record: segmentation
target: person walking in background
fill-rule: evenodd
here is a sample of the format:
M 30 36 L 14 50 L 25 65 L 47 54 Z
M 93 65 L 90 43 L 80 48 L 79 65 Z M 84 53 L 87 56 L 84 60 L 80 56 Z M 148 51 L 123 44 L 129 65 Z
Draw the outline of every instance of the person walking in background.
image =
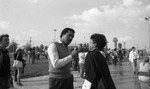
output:
M 136 69 L 137 65 L 138 54 L 135 48 L 136 47 L 132 47 L 132 48 L 129 54 L 129 60 L 131 63 L 133 69 L 134 75 L 136 73 Z
M 14 56 L 14 60 L 20 61 L 18 63 L 20 62 L 22 64 L 19 66 L 14 66 L 15 68 L 15 80 L 18 86 L 23 86 L 21 82 L 21 78 L 23 67 L 26 61 L 23 59 L 22 50 L 23 49 L 17 48 L 15 53 Z
M 71 28 L 66 28 L 61 32 L 60 39 L 60 40 L 56 42 L 51 43 L 48 48 L 49 62 L 49 89 L 73 89 L 73 75 L 71 73 L 71 61 L 78 56 L 78 50 L 74 50 L 71 52 L 72 51 L 68 49 L 68 45 L 70 44 L 74 37 L 75 31 Z
M 30 64 L 31 64 L 31 60 L 32 52 L 31 54 L 32 48 L 30 48 L 27 52 L 27 63 Z
M 118 55 L 116 47 L 113 51 L 113 55 L 114 57 L 113 61 L 114 65 L 117 65 L 118 59 Z
M 78 56 L 79 58 L 79 69 L 80 77 L 83 78 L 84 78 L 85 74 L 85 66 L 84 68 L 85 62 L 85 58 L 87 54 L 87 53 L 86 49 L 84 52 L 84 49 L 81 45 L 81 49 L 82 49 L 79 54 Z
M 110 74 L 110 73 L 106 60 L 106 58 L 103 51 L 104 51 L 104 49 L 107 43 L 106 37 L 102 34 L 94 34 L 90 36 L 89 50 L 90 50 L 87 55 L 85 59 L 85 78 L 84 82 L 82 86 L 82 89 L 116 89 L 115 85 Z
M 118 57 L 119 65 L 122 65 L 123 57 L 123 53 L 122 44 L 120 42 L 118 45 L 118 51 L 117 49 L 118 53 L 117 51 Z
M 8 89 L 13 87 L 13 83 L 11 75 L 10 63 L 10 59 L 8 51 L 6 48 L 7 46 L 8 48 L 9 42 L 9 35 L 7 34 L 4 34 L 0 35 L 0 89 Z

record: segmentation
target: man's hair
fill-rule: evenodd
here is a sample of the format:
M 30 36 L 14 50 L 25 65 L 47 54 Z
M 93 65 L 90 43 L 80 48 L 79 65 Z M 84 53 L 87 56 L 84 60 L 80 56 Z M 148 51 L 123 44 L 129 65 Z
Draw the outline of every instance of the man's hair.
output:
M 94 41 L 93 42 L 97 44 L 97 49 L 102 51 L 106 45 L 107 44 L 107 40 L 105 36 L 102 34 L 94 34 L 92 35 L 91 35 L 90 39 Z
M 74 29 L 70 28 L 67 27 L 66 29 L 65 27 L 61 33 L 60 37 L 61 37 L 70 31 L 74 33 L 75 33 Z
M 135 47 L 132 47 L 132 49 L 135 49 Z
M 7 34 L 4 34 L 0 35 L 0 43 L 4 37 L 9 37 L 9 35 Z

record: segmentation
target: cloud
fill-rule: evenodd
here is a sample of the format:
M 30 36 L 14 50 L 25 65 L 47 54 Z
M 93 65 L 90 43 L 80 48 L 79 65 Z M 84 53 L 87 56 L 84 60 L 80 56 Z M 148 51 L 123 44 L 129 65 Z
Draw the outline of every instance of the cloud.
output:
M 118 39 L 119 41 L 124 42 L 136 40 L 134 38 L 130 36 L 125 36 L 127 37 L 122 37 Z
M 29 42 L 27 41 L 31 38 L 29 37 L 34 38 L 40 37 L 39 36 L 41 32 L 34 29 L 29 29 L 31 30 L 21 31 L 22 32 L 18 31 L 20 33 L 16 35 L 14 34 L 12 34 L 12 38 L 16 40 L 19 44 L 25 44 L 27 42 Z
M 0 20 L 0 28 L 3 29 L 7 29 L 9 27 L 9 23 L 5 21 Z
M 149 4 L 146 8 L 146 10 L 150 12 L 150 6 Z
M 134 0 L 123 0 L 123 5 L 128 6 L 137 5 L 141 5 L 142 3 L 142 2 Z
M 142 2 L 135 0 L 123 0 L 123 2 L 121 3 L 117 3 L 117 4 L 113 6 L 107 5 L 102 6 L 99 8 L 92 8 L 83 12 L 80 14 L 75 14 L 67 19 L 69 19 L 68 25 L 69 24 L 71 24 L 77 27 L 79 27 L 83 29 L 88 29 L 90 30 L 91 28 L 98 29 L 102 29 L 106 31 L 110 30 L 110 25 L 113 30 L 117 29 L 121 29 L 124 30 L 123 27 L 128 27 L 128 28 L 132 26 L 137 25 L 139 18 L 144 18 L 144 16 L 150 12 L 150 6 L 146 6 L 142 4 Z
M 130 45 L 128 46 L 132 46 L 133 44 L 132 40 L 133 41 L 136 42 L 142 45 L 147 44 L 146 41 L 142 44 L 138 42 L 140 41 L 137 40 L 142 40 L 139 34 L 143 34 L 145 32 L 140 30 L 145 28 L 144 21 L 145 23 L 144 17 L 149 16 L 150 10 L 150 3 L 149 5 L 142 0 L 122 0 L 122 2 L 118 2 L 114 5 L 105 5 L 98 7 L 91 8 L 87 10 L 86 10 L 79 14 L 75 14 L 67 18 L 67 24 L 74 26 L 75 29 L 80 32 L 83 32 L 89 35 L 85 35 L 87 36 L 91 35 L 93 32 L 96 33 L 101 33 L 106 35 L 111 46 L 112 40 L 112 39 L 115 35 L 121 42 L 129 41 Z M 146 38 L 146 36 L 142 36 L 142 35 L 141 36 Z
M 33 4 L 38 2 L 38 0 L 29 0 L 29 3 Z
M 34 36 L 38 36 L 41 32 L 34 29 L 30 29 L 32 30 L 29 30 L 29 36 L 33 37 Z

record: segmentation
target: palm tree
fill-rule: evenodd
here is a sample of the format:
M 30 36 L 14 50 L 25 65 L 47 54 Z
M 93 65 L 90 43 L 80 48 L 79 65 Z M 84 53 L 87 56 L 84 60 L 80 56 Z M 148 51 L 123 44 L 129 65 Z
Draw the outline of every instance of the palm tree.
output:
M 117 46 L 118 38 L 116 37 L 114 37 L 113 40 L 115 48 L 117 48 Z

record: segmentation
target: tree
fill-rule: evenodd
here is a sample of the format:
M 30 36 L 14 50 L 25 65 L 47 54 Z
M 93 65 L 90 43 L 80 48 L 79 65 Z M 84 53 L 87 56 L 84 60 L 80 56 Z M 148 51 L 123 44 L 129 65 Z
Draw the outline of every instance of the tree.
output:
M 11 42 L 9 47 L 8 48 L 9 52 L 14 52 L 17 48 L 17 44 L 18 46 L 17 41 L 16 43 L 13 39 L 12 42 Z
M 28 42 L 23 46 L 26 51 L 26 52 L 30 50 L 31 49 L 31 45 L 30 42 Z
M 40 52 L 42 53 L 44 50 L 44 45 L 42 43 L 40 46 Z
M 116 37 L 114 37 L 113 40 L 115 48 L 117 48 L 117 46 L 118 38 Z
M 47 50 L 48 48 L 48 46 L 46 46 L 45 45 L 44 50 Z

